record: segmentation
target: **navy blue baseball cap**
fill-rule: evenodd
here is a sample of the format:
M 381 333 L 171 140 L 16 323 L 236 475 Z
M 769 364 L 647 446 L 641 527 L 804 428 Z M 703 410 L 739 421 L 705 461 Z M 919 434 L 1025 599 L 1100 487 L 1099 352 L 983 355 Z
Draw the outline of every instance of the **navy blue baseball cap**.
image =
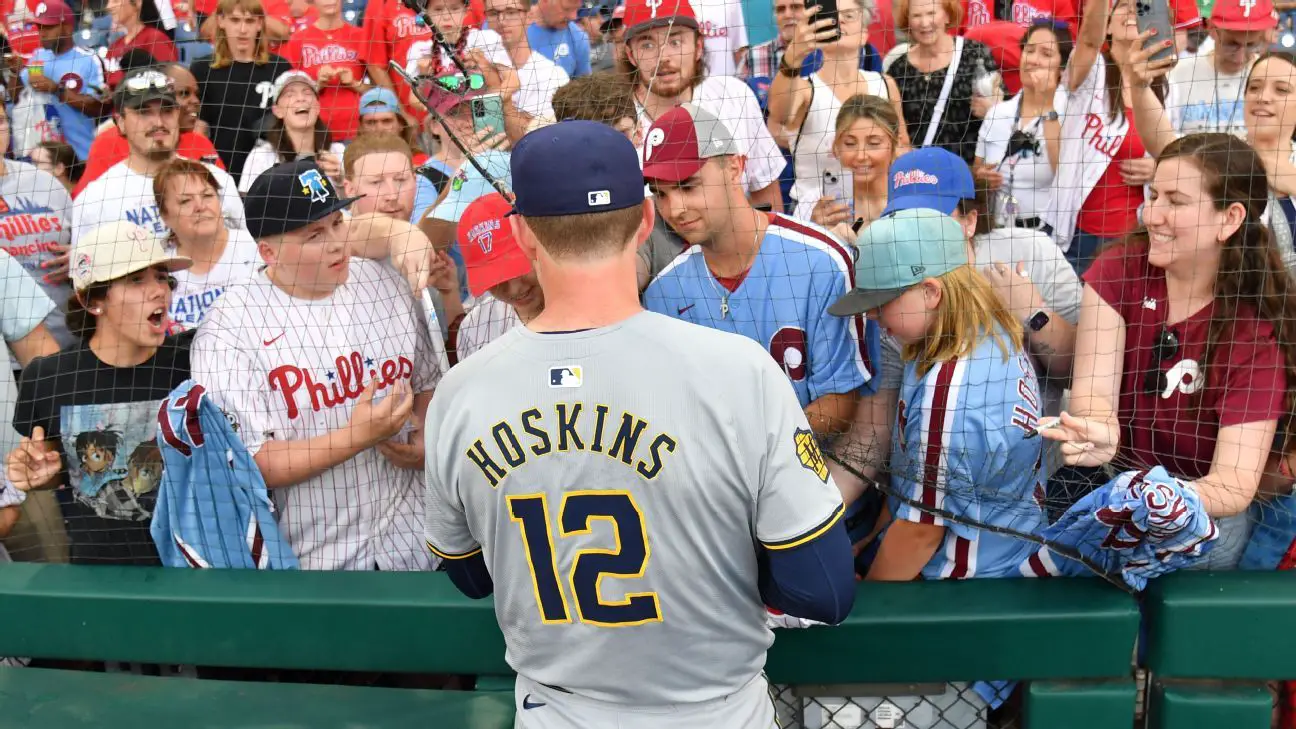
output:
M 954 213 L 960 200 L 975 198 L 976 193 L 971 170 L 962 158 L 942 148 L 936 147 L 925 147 L 901 155 L 891 165 L 888 177 L 887 205 L 882 215 L 888 215 L 899 210 L 921 208 L 937 210 L 947 215 Z
M 290 232 L 320 220 L 335 212 L 347 207 L 360 197 L 341 197 L 327 176 L 313 159 L 309 158 L 275 165 L 259 175 L 253 182 L 244 200 L 244 205 L 247 230 L 255 240 Z
M 566 121 L 535 129 L 516 144 L 511 154 L 512 189 L 515 195 L 514 212 L 527 217 L 548 217 L 606 212 L 632 207 L 644 202 L 645 184 L 635 147 L 625 135 L 604 124 L 590 121 Z

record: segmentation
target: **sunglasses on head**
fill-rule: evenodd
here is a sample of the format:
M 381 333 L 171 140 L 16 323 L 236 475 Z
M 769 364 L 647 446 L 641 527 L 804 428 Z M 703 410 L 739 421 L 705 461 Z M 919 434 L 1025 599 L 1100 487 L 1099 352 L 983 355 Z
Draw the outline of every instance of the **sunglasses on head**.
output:
M 127 78 L 121 84 L 127 91 L 137 94 L 153 90 L 174 91 L 174 83 L 172 79 L 163 74 L 155 72 L 147 72 Z
M 485 79 L 483 75 L 478 73 L 472 73 L 465 77 L 461 75 L 442 76 L 435 79 L 435 83 L 442 88 L 453 93 L 461 93 L 467 90 L 477 91 L 485 88 Z
M 1152 347 L 1153 360 L 1144 378 L 1144 394 L 1155 394 L 1164 391 L 1167 384 L 1166 373 L 1161 369 L 1161 365 L 1167 360 L 1173 358 L 1178 352 L 1180 343 L 1176 334 L 1167 327 L 1163 325 Z

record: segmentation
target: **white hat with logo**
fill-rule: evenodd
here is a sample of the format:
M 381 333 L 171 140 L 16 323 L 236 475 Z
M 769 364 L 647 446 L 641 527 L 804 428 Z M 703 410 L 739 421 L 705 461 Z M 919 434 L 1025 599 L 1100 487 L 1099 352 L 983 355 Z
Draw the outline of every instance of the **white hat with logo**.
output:
M 76 291 L 84 291 L 93 284 L 110 282 L 127 275 L 161 265 L 170 273 L 190 268 L 193 262 L 190 258 L 176 255 L 167 251 L 161 239 L 138 225 L 127 221 L 117 221 L 96 227 L 74 244 L 69 255 L 72 283 Z

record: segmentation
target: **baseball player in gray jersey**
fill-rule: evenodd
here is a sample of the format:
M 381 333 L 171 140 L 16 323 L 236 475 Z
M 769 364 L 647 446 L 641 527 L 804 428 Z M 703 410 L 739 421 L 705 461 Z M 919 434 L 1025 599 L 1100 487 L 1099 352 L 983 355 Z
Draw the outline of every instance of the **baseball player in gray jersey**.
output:
M 772 634 L 765 624 L 765 605 L 807 619 L 836 624 L 850 611 L 855 588 L 841 499 L 787 378 L 761 346 L 745 338 L 643 311 L 636 290 L 636 251 L 654 225 L 633 145 L 613 128 L 574 120 L 536 130 L 521 140 L 512 155 L 516 215 L 508 217 L 518 243 L 535 268 L 547 303 L 540 316 L 500 337 L 450 371 L 439 385 L 427 415 L 426 538 L 458 587 L 472 598 L 492 594 L 516 679 L 517 726 L 526 729 L 586 727 L 748 729 L 776 726 L 763 667 Z

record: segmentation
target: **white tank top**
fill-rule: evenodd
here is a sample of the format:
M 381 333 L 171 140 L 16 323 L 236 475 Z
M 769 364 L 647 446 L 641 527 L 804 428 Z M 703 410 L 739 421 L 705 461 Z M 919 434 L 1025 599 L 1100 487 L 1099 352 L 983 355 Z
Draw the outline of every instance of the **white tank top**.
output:
M 793 142 L 793 156 L 795 180 L 790 197 L 799 202 L 804 202 L 811 206 L 820 198 L 823 171 L 841 167 L 830 151 L 835 135 L 836 118 L 843 104 L 816 72 L 808 78 L 812 91 L 811 102 L 797 135 Z M 868 94 L 889 100 L 889 90 L 883 76 L 874 72 L 860 71 L 860 77 L 865 81 Z

